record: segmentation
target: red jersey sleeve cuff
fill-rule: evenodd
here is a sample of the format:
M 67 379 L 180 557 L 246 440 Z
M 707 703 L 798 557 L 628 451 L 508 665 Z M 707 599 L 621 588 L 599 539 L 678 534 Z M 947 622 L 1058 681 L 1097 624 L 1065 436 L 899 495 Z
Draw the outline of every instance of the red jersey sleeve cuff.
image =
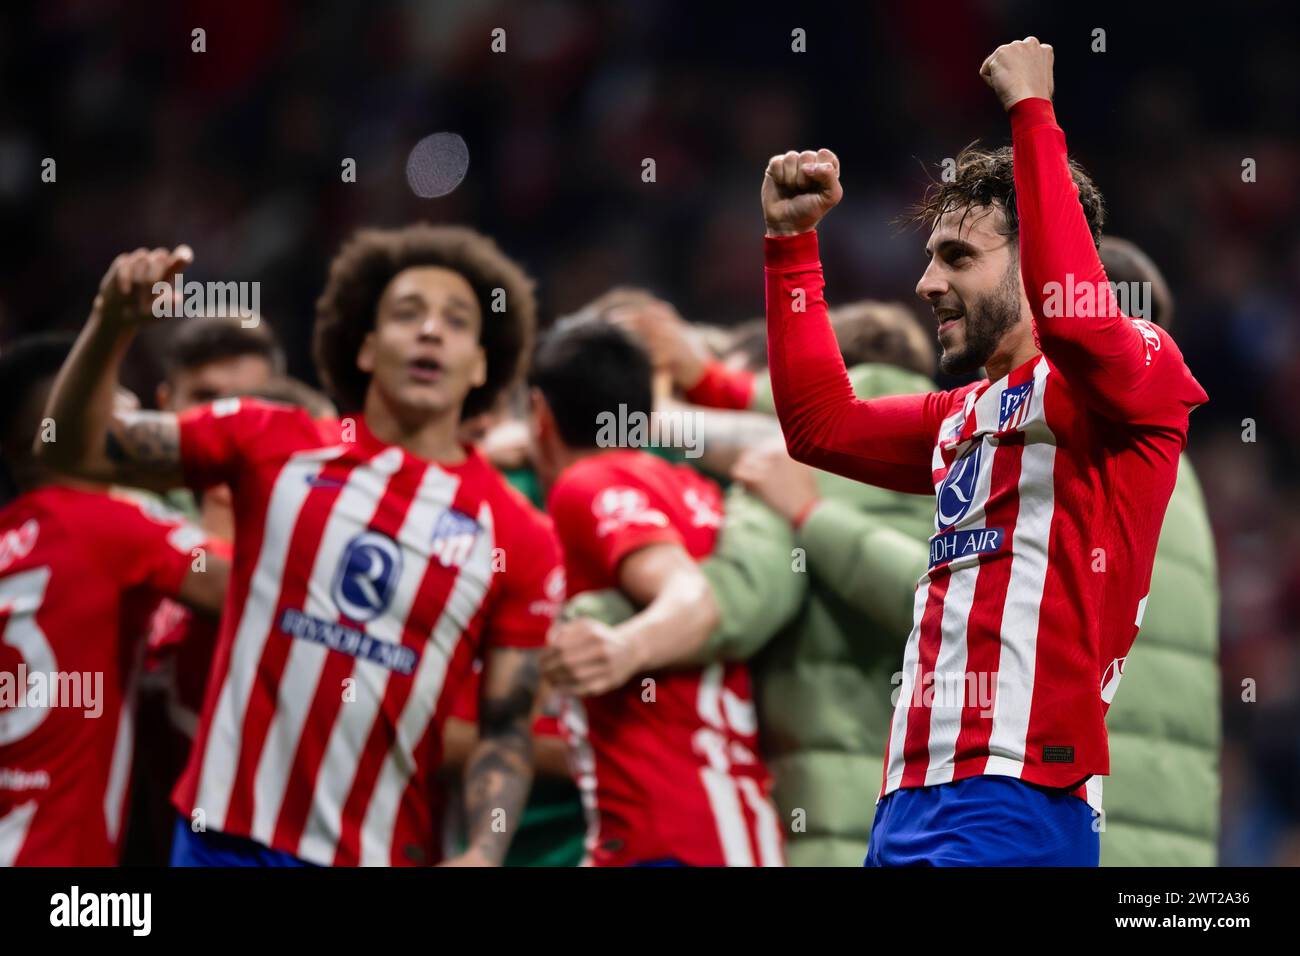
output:
M 1009 112 L 1012 128 L 1013 136 L 1041 126 L 1058 126 L 1051 101 L 1046 99 L 1032 97 L 1021 100 L 1012 106 Z
M 712 360 L 706 365 L 704 373 L 700 380 L 685 393 L 687 400 L 694 404 L 712 408 L 747 409 L 752 401 L 754 389 L 754 374 L 745 370 L 729 368 L 720 361 Z
M 818 265 L 820 261 L 818 238 L 815 230 L 790 236 L 774 237 L 765 237 L 764 243 L 766 268 L 775 271 L 783 271 L 791 269 Z

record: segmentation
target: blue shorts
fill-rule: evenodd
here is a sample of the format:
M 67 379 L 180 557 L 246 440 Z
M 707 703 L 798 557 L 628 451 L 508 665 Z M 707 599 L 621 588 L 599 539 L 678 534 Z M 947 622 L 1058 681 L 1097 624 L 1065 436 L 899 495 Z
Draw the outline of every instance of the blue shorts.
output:
M 640 861 L 630 864 L 633 867 L 685 867 L 689 865 L 676 858 L 672 857 L 666 857 L 652 860 Z
M 1094 826 L 1094 812 L 1085 801 L 1064 791 L 1037 786 L 1006 776 L 984 775 L 945 784 L 895 790 L 878 803 L 864 866 L 1099 866 L 1100 832 Z
M 185 817 L 178 817 L 171 850 L 170 865 L 174 867 L 301 867 L 313 865 L 290 854 L 269 848 L 253 840 L 213 831 L 194 832 Z

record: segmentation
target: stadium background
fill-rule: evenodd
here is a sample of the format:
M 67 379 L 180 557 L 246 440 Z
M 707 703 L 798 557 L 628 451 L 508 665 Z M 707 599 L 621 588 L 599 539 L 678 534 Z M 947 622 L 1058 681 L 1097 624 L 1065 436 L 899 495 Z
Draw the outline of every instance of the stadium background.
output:
M 835 296 L 913 299 L 924 237 L 893 225 L 930 170 L 971 140 L 1007 141 L 1006 121 L 974 71 L 996 44 L 1032 33 L 1056 47 L 1057 109 L 1071 147 L 1107 196 L 1108 231 L 1138 241 L 1165 271 L 1179 303 L 1174 333 L 1212 402 L 1194 415 L 1190 447 L 1216 531 L 1221 576 L 1224 727 L 1221 864 L 1300 864 L 1300 419 L 1290 401 L 1300 367 L 1300 34 L 1281 6 L 1183 7 L 1175 18 L 1125 5 L 1078 14 L 1019 3 L 859 4 L 762 12 L 755 5 L 543 2 L 331 3 L 328 10 L 282 2 L 85 3 L 58 0 L 0 13 L 0 214 L 0 345 L 34 329 L 79 327 L 99 278 L 114 254 L 143 245 L 191 243 L 198 259 L 187 279 L 261 281 L 261 310 L 286 343 L 292 374 L 314 382 L 308 349 L 313 308 L 330 254 L 354 227 L 423 219 L 467 222 L 493 235 L 538 278 L 544 318 L 565 313 L 616 282 L 647 285 L 674 302 L 687 318 L 726 324 L 763 313 L 758 182 L 767 156 L 784 148 L 828 145 L 841 155 L 847 197 L 826 228 L 822 247 Z M 406 153 L 424 134 L 457 131 L 470 145 L 470 175 L 451 197 L 420 201 L 405 184 Z M 149 402 L 158 359 L 144 347 L 133 357 L 133 386 Z M 490 52 L 490 31 L 506 29 L 507 53 Z M 40 182 L 43 158 L 57 160 L 57 183 Z M 206 29 L 206 53 L 190 52 L 192 28 Z M 807 53 L 791 52 L 793 28 L 807 30 Z M 357 182 L 341 182 L 341 161 L 356 159 Z M 1257 160 L 1257 182 L 1241 181 L 1245 157 Z M 656 183 L 641 181 L 645 157 L 656 159 Z M 1106 53 L 1090 51 L 1096 27 L 1106 30 Z M 1242 702 L 1244 679 L 1257 682 L 1257 702 Z M 1257 441 L 1243 441 L 1243 419 L 1254 419 Z

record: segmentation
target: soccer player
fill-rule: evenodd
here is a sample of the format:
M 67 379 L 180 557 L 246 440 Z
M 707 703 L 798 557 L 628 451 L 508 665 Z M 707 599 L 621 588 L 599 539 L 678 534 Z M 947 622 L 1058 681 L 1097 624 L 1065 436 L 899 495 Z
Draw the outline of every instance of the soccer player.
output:
M 925 568 L 934 507 L 926 498 L 876 488 L 795 462 L 788 456 L 774 416 L 775 445 L 747 442 L 752 429 L 728 420 L 747 413 L 709 411 L 701 462 L 707 462 L 716 443 L 741 449 L 716 545 L 700 566 L 719 608 L 720 623 L 702 648 L 691 650 L 694 662 L 722 659 L 748 660 L 757 703 L 762 754 L 773 775 L 773 797 L 781 819 L 802 822 L 785 833 L 785 859 L 793 866 L 861 865 L 875 807 L 860 796 L 881 780 L 898 661 L 909 629 L 916 579 Z M 863 301 L 832 310 L 831 318 L 856 396 L 865 399 L 930 390 L 936 348 L 904 305 Z M 620 592 L 600 591 L 575 596 L 565 613 L 617 624 L 632 614 Z M 771 408 L 771 392 L 764 374 L 757 383 L 751 407 Z M 589 631 L 597 650 L 612 631 Z M 619 658 L 615 647 L 603 659 L 611 665 Z M 766 364 L 766 318 L 760 366 Z M 588 667 L 589 681 L 599 680 L 600 671 Z
M 209 615 L 219 612 L 229 573 L 229 564 L 207 552 L 203 534 L 192 526 L 146 513 L 138 503 L 108 495 L 103 487 L 62 477 L 32 457 L 34 440 L 61 441 L 58 430 L 42 420 L 42 408 L 72 342 L 58 337 L 38 337 L 19 342 L 0 357 L 0 455 L 20 495 L 0 511 L 0 865 L 101 866 L 117 864 L 126 811 L 133 756 L 134 700 L 147 619 L 161 597 L 168 594 Z
M 347 416 L 328 442 L 304 410 L 232 397 L 185 412 L 113 417 L 105 400 L 120 356 L 138 327 L 151 320 L 151 289 L 191 262 L 190 249 L 139 251 L 119 257 L 104 278 L 94 309 L 50 402 L 66 464 L 82 472 L 153 487 L 231 485 L 236 517 L 234 577 L 192 757 L 173 798 L 180 812 L 172 858 L 177 864 L 323 865 L 411 865 L 439 861 L 441 791 L 433 777 L 440 760 L 443 721 L 477 655 L 483 662 L 479 740 L 464 775 L 470 846 L 454 864 L 499 865 L 528 792 L 532 760 L 528 726 L 537 679 L 537 653 L 552 619 L 562 569 L 551 525 L 456 435 L 461 418 L 487 408 L 519 372 L 536 313 L 531 282 L 490 240 L 466 228 L 416 225 L 401 229 L 360 231 L 337 254 L 317 308 L 315 346 L 318 368 Z
M 854 399 L 826 314 L 815 227 L 840 198 L 839 161 L 829 150 L 785 153 L 770 160 L 763 183 L 770 362 L 778 412 L 793 458 L 886 488 L 936 495 L 936 516 L 928 569 L 919 582 L 867 861 L 874 864 L 1097 864 L 1099 843 L 1093 813 L 1109 763 L 1104 718 L 1141 620 L 1158 535 L 1193 408 L 1207 400 L 1169 335 L 1114 308 L 1097 253 L 1101 230 L 1101 196 L 1082 170 L 1070 162 L 1052 107 L 1052 49 L 1031 38 L 997 48 L 980 70 L 1011 117 L 1014 150 L 963 152 L 954 183 L 935 183 L 924 204 L 930 261 L 916 289 L 936 315 L 943 370 L 953 375 L 984 369 L 988 378 L 953 391 L 861 401 Z
M 643 611 L 619 627 L 608 645 L 621 648 L 619 675 L 585 690 L 594 695 L 571 705 L 563 719 L 572 736 L 579 786 L 591 808 L 590 862 L 595 865 L 782 865 L 781 836 L 769 794 L 770 777 L 757 752 L 757 726 L 748 670 L 742 662 L 662 671 L 686 647 L 698 647 L 717 622 L 717 607 L 696 562 L 711 552 L 722 520 L 720 489 L 694 471 L 633 447 L 610 447 L 601 436 L 601 419 L 613 413 L 647 421 L 653 401 L 650 359 L 624 331 L 606 322 L 580 318 L 556 324 L 539 344 L 530 374 L 538 470 L 564 551 L 566 574 L 572 593 L 616 587 Z M 566 691 L 600 665 L 601 648 L 588 640 L 593 621 L 581 620 L 557 626 L 543 658 L 545 675 Z

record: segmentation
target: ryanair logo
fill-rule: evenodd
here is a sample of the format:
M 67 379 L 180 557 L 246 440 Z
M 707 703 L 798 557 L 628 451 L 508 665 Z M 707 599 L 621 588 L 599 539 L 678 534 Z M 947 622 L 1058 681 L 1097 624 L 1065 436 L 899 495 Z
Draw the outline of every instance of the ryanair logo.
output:
M 1005 537 L 1004 528 L 976 528 L 959 531 L 954 531 L 934 536 L 930 542 L 930 554 L 929 567 L 932 568 L 964 556 L 988 554 L 1001 550 Z

